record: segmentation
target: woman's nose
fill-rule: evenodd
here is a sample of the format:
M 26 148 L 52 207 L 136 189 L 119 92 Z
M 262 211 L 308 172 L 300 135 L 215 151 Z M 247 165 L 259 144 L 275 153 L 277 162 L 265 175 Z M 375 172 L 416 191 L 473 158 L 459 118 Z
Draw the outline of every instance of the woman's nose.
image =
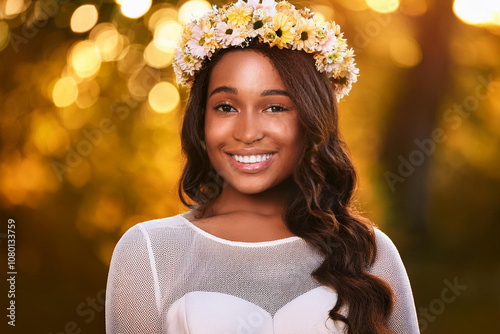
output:
M 239 117 L 235 118 L 235 124 L 233 134 L 233 138 L 246 144 L 250 144 L 257 141 L 261 140 L 264 136 L 264 128 L 260 118 L 260 113 L 258 112 L 245 111 L 240 113 Z

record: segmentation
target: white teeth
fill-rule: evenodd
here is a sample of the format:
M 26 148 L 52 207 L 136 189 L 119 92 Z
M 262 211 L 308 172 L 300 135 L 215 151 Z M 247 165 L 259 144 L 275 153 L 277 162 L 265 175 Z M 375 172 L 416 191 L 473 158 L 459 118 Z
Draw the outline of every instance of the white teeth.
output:
M 238 155 L 231 155 L 233 159 L 234 159 L 239 162 L 246 163 L 252 163 L 261 162 L 266 160 L 270 158 L 273 154 L 266 154 L 262 155 L 249 155 L 251 156 L 244 155 L 246 156 Z

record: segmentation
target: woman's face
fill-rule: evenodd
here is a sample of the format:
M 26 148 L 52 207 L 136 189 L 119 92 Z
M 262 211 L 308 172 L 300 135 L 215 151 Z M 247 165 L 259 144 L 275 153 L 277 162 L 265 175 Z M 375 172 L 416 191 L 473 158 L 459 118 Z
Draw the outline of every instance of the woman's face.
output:
M 298 117 L 298 112 L 283 84 L 282 80 L 268 59 L 259 53 L 249 50 L 239 50 L 225 54 L 212 70 L 207 95 L 207 102 L 205 112 L 205 139 L 208 155 L 214 168 L 225 181 L 225 186 L 229 186 L 242 193 L 249 194 L 259 193 L 279 184 L 293 174 L 304 144 L 303 132 Z

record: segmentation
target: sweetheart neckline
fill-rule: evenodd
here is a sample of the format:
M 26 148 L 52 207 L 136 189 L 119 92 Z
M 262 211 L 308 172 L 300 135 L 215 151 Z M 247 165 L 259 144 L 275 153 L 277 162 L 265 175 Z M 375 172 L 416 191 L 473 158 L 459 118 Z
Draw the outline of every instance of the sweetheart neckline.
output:
M 274 316 L 258 305 L 245 299 L 229 294 L 210 291 L 190 291 L 171 304 L 166 313 L 165 320 L 165 329 L 170 333 L 196 334 L 209 332 L 234 333 L 237 328 L 239 334 L 244 329 L 246 333 L 271 334 L 301 334 L 312 331 L 319 334 L 343 333 L 344 324 L 332 320 L 327 313 L 332 309 L 337 301 L 337 294 L 334 289 L 324 286 L 319 286 L 305 292 L 288 302 L 275 312 Z
M 191 291 L 185 294 L 174 302 L 174 303 L 184 298 L 189 295 L 201 295 L 199 294 L 214 296 L 222 296 L 231 298 L 239 300 L 246 303 L 250 303 L 264 312 L 274 318 L 278 312 L 297 300 L 302 298 L 306 295 L 312 293 L 317 290 L 325 290 L 326 293 L 335 295 L 337 297 L 336 291 L 332 288 L 321 285 L 315 288 L 309 290 L 299 295 L 285 304 L 277 310 L 274 314 L 274 316 L 266 310 L 260 306 L 252 302 L 240 297 L 229 294 L 213 291 Z M 336 297 L 334 301 L 336 302 Z

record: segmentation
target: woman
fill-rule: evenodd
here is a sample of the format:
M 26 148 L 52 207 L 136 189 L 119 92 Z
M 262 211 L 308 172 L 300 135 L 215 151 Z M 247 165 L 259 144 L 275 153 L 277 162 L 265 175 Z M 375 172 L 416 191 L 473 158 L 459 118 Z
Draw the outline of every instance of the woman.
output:
M 355 186 L 356 174 L 338 132 L 336 99 L 347 93 L 357 76 L 352 50 L 348 50 L 338 27 L 330 23 L 315 23 L 313 14 L 306 9 L 298 11 L 290 3 L 269 1 L 240 2 L 212 12 L 187 26 L 174 64 L 178 81 L 192 86 L 182 128 L 182 146 L 187 159 L 179 189 L 181 200 L 192 210 L 184 214 L 141 223 L 128 230 L 115 248 L 109 273 L 106 304 L 106 325 L 108 333 L 260 333 L 264 334 L 319 333 L 419 333 L 411 289 L 405 269 L 395 246 L 385 234 L 354 213 L 350 205 Z

